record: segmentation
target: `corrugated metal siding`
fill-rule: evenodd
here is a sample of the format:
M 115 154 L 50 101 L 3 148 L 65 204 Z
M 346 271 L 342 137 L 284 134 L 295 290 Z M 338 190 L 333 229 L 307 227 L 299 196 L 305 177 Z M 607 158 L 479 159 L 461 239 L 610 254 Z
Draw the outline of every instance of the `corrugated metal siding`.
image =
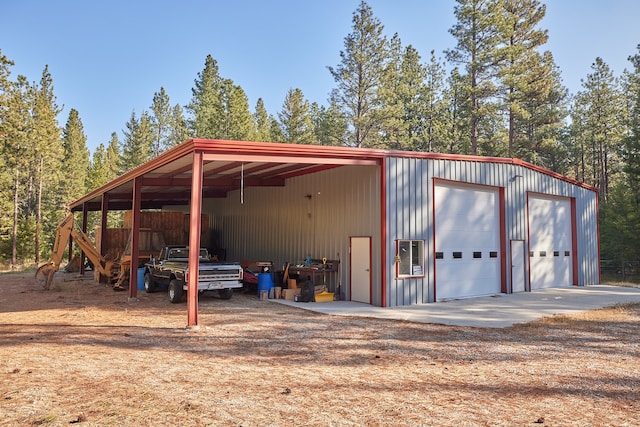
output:
M 509 240 L 524 240 L 528 248 L 527 193 L 531 192 L 576 198 L 578 257 L 579 272 L 578 285 L 598 284 L 597 193 L 549 175 L 522 166 L 510 164 L 437 159 L 417 159 L 393 157 L 387 159 L 386 170 L 388 180 L 387 189 L 387 254 L 385 258 L 388 267 L 385 282 L 388 306 L 399 306 L 433 301 L 434 280 L 433 269 L 432 191 L 434 178 L 505 188 L 505 215 L 506 241 L 501 243 L 507 252 L 507 269 L 510 261 Z M 395 279 L 395 245 L 397 239 L 426 240 L 426 266 L 425 277 L 400 280 Z
M 348 299 L 349 279 L 349 237 L 354 236 L 372 236 L 372 263 L 373 303 L 380 306 L 381 260 L 380 172 L 378 167 L 368 166 L 345 166 L 339 168 L 288 179 L 285 187 L 253 187 L 244 189 L 242 204 L 240 191 L 231 192 L 226 199 L 209 199 L 204 201 L 202 211 L 209 216 L 212 245 L 227 249 L 227 259 L 239 260 L 272 261 L 278 269 L 286 262 L 299 263 L 309 255 L 315 259 L 340 259 L 340 272 L 330 283 L 333 290 L 339 280 L 342 294 Z

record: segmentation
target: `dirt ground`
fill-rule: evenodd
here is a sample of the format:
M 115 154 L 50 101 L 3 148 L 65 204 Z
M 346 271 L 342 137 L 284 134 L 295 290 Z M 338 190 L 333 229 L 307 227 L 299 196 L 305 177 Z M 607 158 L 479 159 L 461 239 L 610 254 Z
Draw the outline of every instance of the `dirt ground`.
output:
M 429 426 L 434 425 L 489 426 L 634 426 L 640 424 L 640 305 L 622 306 L 570 316 L 559 316 L 505 329 L 483 329 L 322 315 L 260 299 L 250 293 L 237 293 L 228 302 L 206 294 L 199 299 L 199 328 L 187 328 L 186 304 L 170 305 L 164 293 L 147 294 L 139 290 L 139 302 L 127 302 L 127 295 L 73 274 L 58 273 L 51 290 L 43 291 L 31 274 L 0 274 L 0 426 L 59 426 L 73 424 L 99 426 Z

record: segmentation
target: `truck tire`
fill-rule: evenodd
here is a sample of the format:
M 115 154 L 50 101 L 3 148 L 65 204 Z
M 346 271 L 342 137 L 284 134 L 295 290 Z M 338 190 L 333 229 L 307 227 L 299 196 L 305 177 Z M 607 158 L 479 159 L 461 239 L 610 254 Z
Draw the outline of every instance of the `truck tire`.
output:
M 220 299 L 227 300 L 231 299 L 233 295 L 233 290 L 232 288 L 228 288 L 226 289 L 220 289 L 218 292 Z
M 184 295 L 184 291 L 181 283 L 175 279 L 172 279 L 169 284 L 168 289 L 168 293 L 169 301 L 174 304 L 181 303 Z
M 149 272 L 145 272 L 144 277 L 144 287 L 146 292 L 148 293 L 152 293 L 156 291 L 157 290 L 157 286 L 152 276 Z

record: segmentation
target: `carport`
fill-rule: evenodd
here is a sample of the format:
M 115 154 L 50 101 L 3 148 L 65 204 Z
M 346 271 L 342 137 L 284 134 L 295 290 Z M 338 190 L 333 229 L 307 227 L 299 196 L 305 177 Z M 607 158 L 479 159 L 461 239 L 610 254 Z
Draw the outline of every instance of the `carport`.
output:
M 365 166 L 378 168 L 379 186 L 377 191 L 384 192 L 385 186 L 383 168 L 385 159 L 383 151 L 350 148 L 215 140 L 191 139 L 117 178 L 70 204 L 72 212 L 82 212 L 82 229 L 86 232 L 88 211 L 101 211 L 101 231 L 105 235 L 108 211 L 132 210 L 131 255 L 131 266 L 138 264 L 138 236 L 140 228 L 140 211 L 150 209 L 160 209 L 176 206 L 188 206 L 189 215 L 189 247 L 200 247 L 201 226 L 200 217 L 204 200 L 228 198 L 231 192 L 240 193 L 238 203 L 243 204 L 244 192 L 250 188 L 285 187 L 290 179 L 346 166 Z M 188 279 L 187 306 L 188 327 L 198 325 L 197 251 L 191 251 L 189 259 L 190 274 Z M 132 267 L 130 274 L 128 297 L 134 300 L 137 296 L 137 271 Z M 385 203 L 379 203 L 379 217 L 385 218 Z M 101 239 L 99 251 L 104 254 L 105 239 Z M 379 232 L 384 246 L 384 232 L 380 228 Z

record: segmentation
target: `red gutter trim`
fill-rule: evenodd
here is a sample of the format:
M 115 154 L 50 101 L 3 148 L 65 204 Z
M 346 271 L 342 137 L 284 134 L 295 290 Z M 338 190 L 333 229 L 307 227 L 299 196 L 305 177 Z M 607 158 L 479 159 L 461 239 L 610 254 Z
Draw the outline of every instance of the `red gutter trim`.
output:
M 387 236 L 387 196 L 386 198 L 387 190 L 387 174 L 386 170 L 387 162 L 386 157 L 382 157 L 380 168 L 380 181 L 381 185 L 380 194 L 381 219 L 380 223 L 381 229 L 381 242 L 380 246 L 381 252 L 380 256 L 381 262 L 381 307 L 387 307 Z
M 511 266 L 511 262 L 507 264 L 507 252 L 506 247 L 507 243 L 506 222 L 506 212 L 505 191 L 505 187 L 498 187 L 499 207 L 499 228 L 500 226 L 499 235 L 500 241 L 501 283 L 501 292 L 506 294 L 510 293 L 507 284 L 507 265 Z
M 579 272 L 578 253 L 577 230 L 577 213 L 576 198 L 571 196 L 570 201 L 571 227 L 572 237 L 572 281 L 574 286 L 579 286 Z

